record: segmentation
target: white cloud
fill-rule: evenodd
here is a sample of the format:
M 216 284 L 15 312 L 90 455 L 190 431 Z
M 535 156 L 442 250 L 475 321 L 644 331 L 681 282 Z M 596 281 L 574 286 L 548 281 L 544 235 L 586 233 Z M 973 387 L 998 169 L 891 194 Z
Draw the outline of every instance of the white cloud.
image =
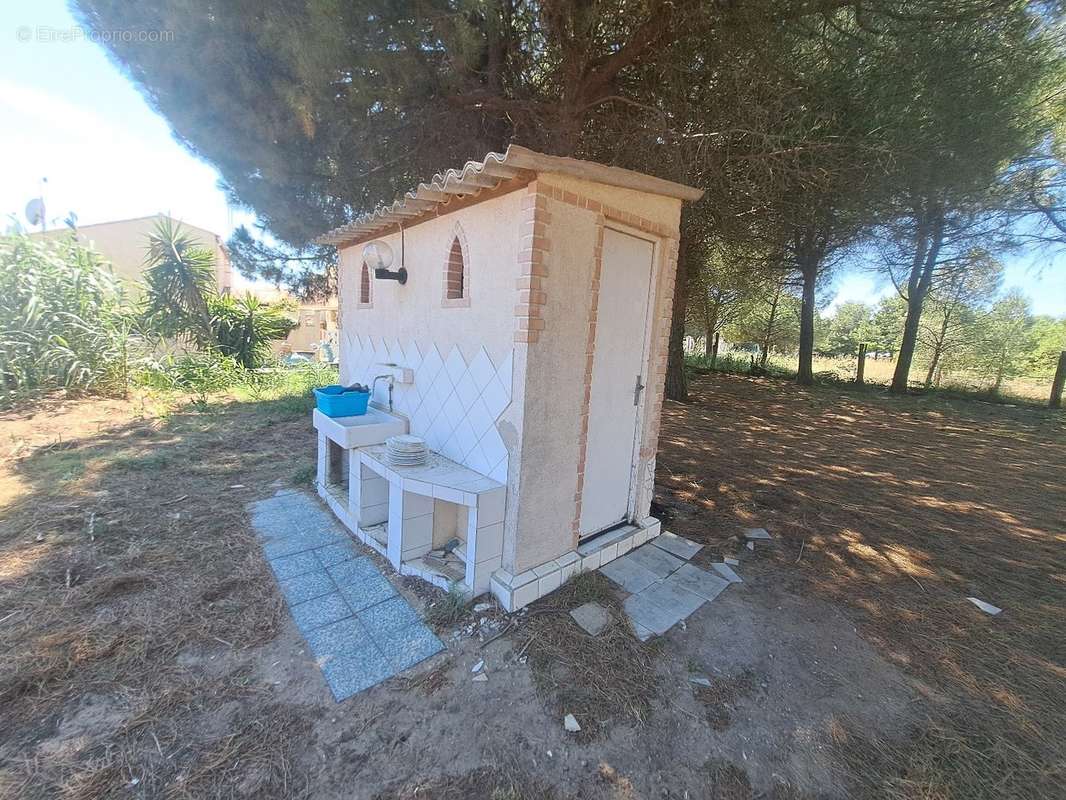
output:
M 885 297 L 891 294 L 894 290 L 890 283 L 864 272 L 851 271 L 843 273 L 834 282 L 833 289 L 835 293 L 833 299 L 822 312 L 823 316 L 829 317 L 833 316 L 840 305 L 849 302 L 859 302 L 871 305 L 876 305 Z

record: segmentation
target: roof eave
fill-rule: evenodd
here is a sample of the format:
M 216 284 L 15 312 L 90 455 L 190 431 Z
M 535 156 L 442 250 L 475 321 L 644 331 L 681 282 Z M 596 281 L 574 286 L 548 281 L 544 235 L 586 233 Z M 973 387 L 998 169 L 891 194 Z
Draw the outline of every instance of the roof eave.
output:
M 391 204 L 380 207 L 314 239 L 317 244 L 339 246 L 368 238 L 387 228 L 437 212 L 455 197 L 463 198 L 498 189 L 508 182 L 544 173 L 563 175 L 647 193 L 670 197 L 683 201 L 695 201 L 701 198 L 704 190 L 629 170 L 571 158 L 543 154 L 512 143 L 505 153 L 490 152 L 480 161 L 469 161 L 461 168 L 439 173 L 428 183 L 423 183 Z

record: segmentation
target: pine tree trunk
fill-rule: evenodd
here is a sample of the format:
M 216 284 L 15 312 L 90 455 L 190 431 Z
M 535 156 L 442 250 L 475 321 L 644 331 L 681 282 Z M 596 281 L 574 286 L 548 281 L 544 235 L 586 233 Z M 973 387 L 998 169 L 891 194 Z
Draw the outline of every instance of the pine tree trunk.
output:
M 771 305 L 770 311 L 761 346 L 760 367 L 765 370 L 768 360 L 768 351 L 776 320 L 780 297 L 780 289 L 778 289 L 773 298 Z
M 1066 384 L 1066 351 L 1062 351 L 1060 354 L 1055 374 L 1053 380 L 1051 393 L 1048 404 L 1050 408 L 1061 408 L 1063 391 Z
M 916 250 L 908 282 L 907 312 L 902 339 L 897 356 L 897 361 L 890 389 L 892 393 L 904 393 L 908 390 L 910 370 L 917 342 L 917 337 L 924 300 L 930 288 L 944 236 L 945 219 L 940 209 L 933 209 L 919 224 L 916 239 Z
M 908 309 L 903 331 L 903 335 L 897 357 L 897 361 L 890 390 L 895 393 L 904 393 L 908 390 L 910 369 L 917 341 L 917 336 L 922 306 L 922 300 L 916 291 L 912 291 L 908 303 Z
M 668 349 L 668 356 L 664 395 L 666 399 L 682 402 L 688 402 L 687 382 L 684 370 L 684 331 L 688 292 L 688 271 L 686 262 L 687 240 L 683 232 L 679 244 L 678 260 L 673 302 L 673 311 Z
M 999 355 L 995 379 L 991 392 L 994 395 L 999 395 L 1001 390 L 1004 377 L 1007 359 L 1006 351 L 1001 351 Z
M 934 376 L 937 372 L 939 362 L 943 352 L 951 317 L 950 311 L 946 311 L 943 318 L 940 329 L 939 334 L 934 346 L 934 350 L 931 361 L 924 384 L 924 388 L 928 390 L 933 382 Z
M 717 304 L 714 312 L 710 312 L 710 306 L 705 297 L 704 304 L 705 338 L 705 358 L 711 358 L 712 354 L 712 342 L 716 334 L 715 332 L 718 324 L 717 317 Z
M 934 350 L 924 383 L 924 387 L 927 391 L 931 387 L 936 373 L 940 355 L 940 350 L 938 346 Z
M 718 355 L 720 340 L 720 333 L 715 331 L 713 342 L 713 348 L 710 355 L 710 367 L 714 369 Z
M 813 385 L 813 378 L 814 317 L 816 300 L 815 293 L 815 286 L 818 268 L 818 263 L 808 258 L 806 262 L 801 264 L 803 283 L 800 324 L 799 363 L 796 381 L 802 385 Z

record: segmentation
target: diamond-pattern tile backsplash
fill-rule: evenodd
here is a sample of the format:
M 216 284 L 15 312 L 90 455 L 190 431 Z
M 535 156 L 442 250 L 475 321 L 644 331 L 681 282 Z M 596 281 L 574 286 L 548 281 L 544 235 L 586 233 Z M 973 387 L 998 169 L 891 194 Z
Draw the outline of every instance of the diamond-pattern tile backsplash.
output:
M 430 449 L 502 483 L 507 481 L 508 454 L 495 424 L 511 401 L 513 357 L 510 351 L 501 363 L 495 365 L 482 346 L 469 360 L 456 345 L 443 356 L 433 344 L 402 343 L 344 332 L 341 337 L 342 383 L 349 384 L 357 381 L 369 385 L 374 377 L 382 373 L 381 363 L 391 363 L 414 370 L 414 382 L 410 384 L 395 383 L 393 398 L 394 410 L 410 418 L 410 433 L 423 437 Z M 387 407 L 388 398 L 386 382 L 379 382 L 373 400 L 382 407 Z

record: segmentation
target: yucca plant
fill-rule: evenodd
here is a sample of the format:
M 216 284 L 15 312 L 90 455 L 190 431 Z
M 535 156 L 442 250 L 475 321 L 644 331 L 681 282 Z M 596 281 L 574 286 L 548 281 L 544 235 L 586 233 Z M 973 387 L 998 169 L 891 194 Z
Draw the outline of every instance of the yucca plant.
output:
M 242 297 L 218 296 L 211 298 L 209 303 L 216 346 L 223 355 L 232 357 L 245 368 L 254 369 L 270 359 L 269 342 L 284 339 L 297 323 L 287 316 L 287 307 L 265 303 L 249 293 Z
M 209 347 L 214 340 L 209 302 L 215 295 L 215 263 L 213 253 L 202 246 L 177 223 L 165 217 L 160 219 L 149 239 L 146 255 L 144 276 L 147 302 L 146 315 L 149 326 L 163 335 L 185 339 L 198 347 Z

